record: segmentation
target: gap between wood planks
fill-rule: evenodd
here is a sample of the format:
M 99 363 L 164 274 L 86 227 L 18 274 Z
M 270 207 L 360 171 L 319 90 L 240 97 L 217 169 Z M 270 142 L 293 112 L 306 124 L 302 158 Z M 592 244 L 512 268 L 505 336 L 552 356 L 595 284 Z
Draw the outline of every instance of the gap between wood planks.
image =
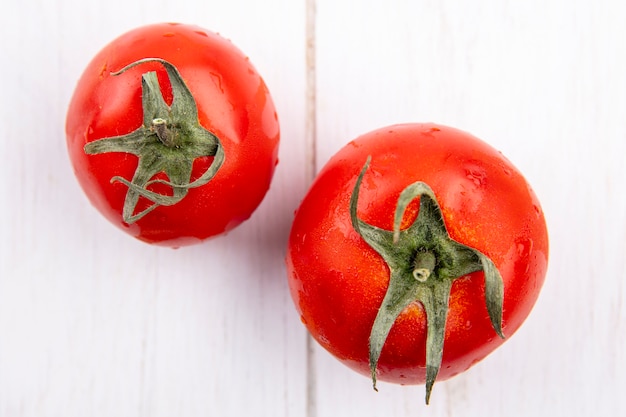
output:
M 305 130 L 306 142 L 306 159 L 305 163 L 306 177 L 309 185 L 313 180 L 317 171 L 317 124 L 316 77 L 316 0 L 305 0 L 306 4 L 306 43 L 305 47 L 306 55 L 306 102 L 305 106 L 306 112 Z M 317 417 L 317 383 L 315 353 L 315 342 L 307 331 L 306 334 L 306 417 Z

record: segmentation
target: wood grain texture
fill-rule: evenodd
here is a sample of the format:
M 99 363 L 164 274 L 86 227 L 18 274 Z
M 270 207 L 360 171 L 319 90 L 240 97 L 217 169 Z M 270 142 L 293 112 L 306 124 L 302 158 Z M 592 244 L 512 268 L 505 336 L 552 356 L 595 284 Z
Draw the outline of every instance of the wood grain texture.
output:
M 618 416 L 626 412 L 620 398 L 626 383 L 626 193 L 626 51 L 625 6 L 609 0 L 481 0 L 476 2 L 423 0 L 351 1 L 312 0 L 136 2 L 59 0 L 24 2 L 9 0 L 0 16 L 3 94 L 0 104 L 0 314 L 0 417 L 219 416 L 486 416 Z M 315 344 L 310 345 L 288 294 L 283 259 L 291 218 L 315 171 L 352 138 L 378 127 L 408 121 L 434 121 L 467 130 L 501 150 L 526 176 L 544 205 L 551 239 L 551 256 L 545 288 L 528 321 L 500 349 L 462 375 L 435 385 L 430 407 L 423 404 L 424 388 L 380 384 L 376 394 L 368 379 L 350 371 Z M 88 61 L 105 43 L 132 27 L 157 21 L 187 21 L 224 34 L 248 55 L 270 87 L 281 121 L 280 163 L 270 192 L 253 217 L 230 234 L 198 246 L 176 250 L 151 247 L 133 240 L 111 226 L 87 203 L 72 174 L 65 148 L 64 116 L 75 82 Z

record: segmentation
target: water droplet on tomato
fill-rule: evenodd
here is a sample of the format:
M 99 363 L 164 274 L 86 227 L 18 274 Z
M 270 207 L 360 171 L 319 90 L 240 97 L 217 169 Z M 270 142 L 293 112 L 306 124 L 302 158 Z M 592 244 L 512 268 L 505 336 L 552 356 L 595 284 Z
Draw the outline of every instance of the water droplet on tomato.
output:
M 470 180 L 477 186 L 481 186 L 484 184 L 486 176 L 485 172 L 482 170 L 474 168 L 468 168 L 470 169 L 466 169 L 466 177 Z
M 222 83 L 222 75 L 216 72 L 210 72 L 211 76 L 212 76 L 214 81 L 216 85 L 219 89 L 221 93 L 224 93 L 224 89 Z M 230 103 L 232 108 L 236 107 L 231 103 Z
M 524 239 L 520 239 L 516 240 L 517 250 L 518 257 L 522 259 L 524 258 L 528 258 L 530 255 L 532 251 L 533 247 L 533 240 L 529 238 L 522 238 Z M 527 270 L 529 266 L 527 265 L 526 271 Z

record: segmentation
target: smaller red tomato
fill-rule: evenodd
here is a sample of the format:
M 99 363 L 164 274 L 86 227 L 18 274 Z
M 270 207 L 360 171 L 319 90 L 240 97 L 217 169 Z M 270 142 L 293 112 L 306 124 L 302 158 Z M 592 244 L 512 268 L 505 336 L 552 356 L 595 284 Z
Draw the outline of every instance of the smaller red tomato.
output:
M 286 260 L 291 294 L 304 323 L 314 338 L 333 355 L 356 371 L 371 376 L 375 386 L 377 379 L 402 384 L 426 384 L 427 403 L 435 380 L 449 379 L 482 359 L 516 331 L 528 315 L 538 296 L 545 277 L 548 253 L 547 229 L 539 202 L 521 173 L 500 153 L 482 141 L 462 131 L 434 124 L 406 124 L 376 130 L 357 138 L 334 155 L 318 175 L 297 211 L 290 235 Z
M 156 24 L 135 29 L 114 40 L 95 56 L 80 78 L 69 106 L 66 123 L 67 146 L 76 177 L 92 204 L 109 220 L 130 234 L 145 242 L 173 246 L 187 245 L 224 233 L 246 220 L 258 206 L 268 190 L 277 162 L 279 126 L 274 106 L 266 85 L 247 57 L 229 41 L 216 34 L 195 26 L 176 24 Z

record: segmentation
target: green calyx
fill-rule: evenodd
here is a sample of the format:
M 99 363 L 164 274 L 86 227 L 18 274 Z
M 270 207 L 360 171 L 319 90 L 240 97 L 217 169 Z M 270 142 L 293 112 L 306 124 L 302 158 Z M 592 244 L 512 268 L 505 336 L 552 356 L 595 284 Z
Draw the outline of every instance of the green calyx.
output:
M 196 102 L 177 69 L 170 62 L 157 58 L 147 58 L 132 63 L 111 75 L 117 76 L 138 65 L 150 62 L 158 62 L 165 67 L 171 85 L 173 98 L 171 106 L 165 102 L 155 71 L 142 74 L 142 94 L 143 124 L 136 130 L 126 135 L 104 138 L 86 144 L 84 148 L 85 154 L 99 154 L 113 152 L 120 152 L 133 154 L 140 158 L 132 180 L 117 176 L 112 177 L 111 182 L 120 182 L 128 187 L 122 212 L 123 220 L 128 224 L 134 223 L 159 206 L 171 206 L 182 200 L 190 189 L 207 184 L 217 173 L 225 159 L 223 148 L 218 137 L 202 127 L 199 123 Z M 202 175 L 192 181 L 191 178 L 194 160 L 201 157 L 214 157 L 210 166 Z M 171 195 L 160 194 L 149 189 L 153 184 L 163 184 L 171 189 Z M 151 202 L 146 208 L 137 213 L 137 207 L 141 197 Z M 167 180 L 154 178 L 158 173 L 165 173 Z
M 394 217 L 394 230 L 390 231 L 367 224 L 356 216 L 360 186 L 370 162 L 369 157 L 356 182 L 350 202 L 351 224 L 359 234 L 386 262 L 390 271 L 389 285 L 372 327 L 369 342 L 369 362 L 374 389 L 376 389 L 376 371 L 379 358 L 388 335 L 398 316 L 410 304 L 417 301 L 423 305 L 427 318 L 426 357 L 426 403 L 428 404 L 433 386 L 441 365 L 449 298 L 452 285 L 455 280 L 470 273 L 483 270 L 485 278 L 486 306 L 494 331 L 503 339 L 502 326 L 503 284 L 501 276 L 493 262 L 481 252 L 451 239 L 447 231 L 441 210 L 433 192 L 424 182 L 413 183 L 403 190 L 398 200 Z M 419 197 L 419 210 L 416 220 L 406 230 L 399 230 L 407 206 Z

